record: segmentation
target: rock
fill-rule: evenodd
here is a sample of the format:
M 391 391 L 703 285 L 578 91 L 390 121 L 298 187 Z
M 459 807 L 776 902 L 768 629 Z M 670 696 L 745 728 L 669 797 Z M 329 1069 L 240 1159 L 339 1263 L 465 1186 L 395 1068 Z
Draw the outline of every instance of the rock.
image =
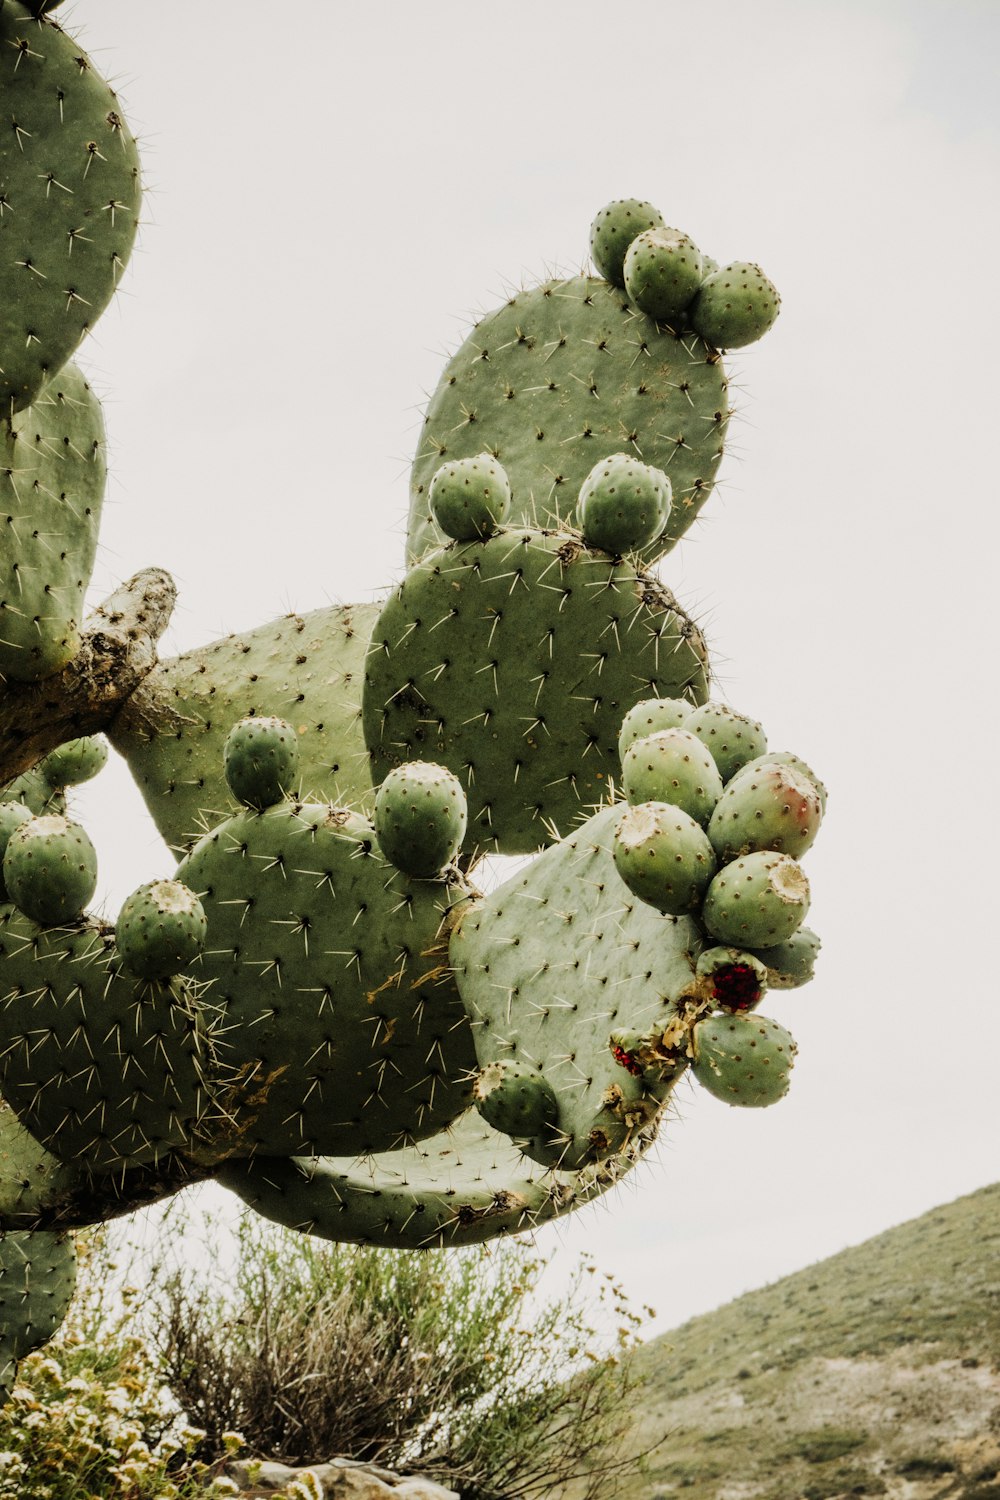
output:
M 400 1476 L 377 1465 L 339 1458 L 326 1463 L 296 1467 L 274 1462 L 243 1460 L 231 1462 L 224 1472 L 239 1485 L 244 1500 L 266 1500 L 298 1477 L 311 1473 L 318 1482 L 324 1500 L 458 1500 L 457 1493 L 426 1479 Z

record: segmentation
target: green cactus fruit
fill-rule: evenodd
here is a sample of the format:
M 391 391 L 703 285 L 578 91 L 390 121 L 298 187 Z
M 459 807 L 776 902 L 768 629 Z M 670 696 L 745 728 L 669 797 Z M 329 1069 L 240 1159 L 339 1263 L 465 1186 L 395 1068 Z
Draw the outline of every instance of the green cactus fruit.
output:
M 473 1099 L 481 1115 L 493 1129 L 512 1138 L 516 1142 L 538 1138 L 544 1143 L 558 1122 L 559 1106 L 554 1089 L 537 1067 L 533 1068 L 507 1060 L 490 1063 L 478 1074 L 473 1091 Z
M 723 943 L 759 950 L 787 941 L 801 925 L 809 909 L 809 884 L 797 861 L 784 854 L 768 851 L 761 851 L 746 855 L 724 866 L 715 876 L 706 892 L 702 909 L 702 921 L 707 931 Z
M 476 1059 L 461 1000 L 447 964 L 450 911 L 469 899 L 470 889 L 456 869 L 438 880 L 410 878 L 388 864 L 380 853 L 368 818 L 324 804 L 284 801 L 260 813 L 245 811 L 219 825 L 180 863 L 176 878 L 202 895 L 211 938 L 193 971 L 222 1012 L 227 1064 L 234 1078 L 225 1102 L 233 1127 L 219 1143 L 220 1154 L 286 1155 L 335 1151 L 357 1155 L 394 1148 L 442 1129 L 468 1106 Z
M 624 263 L 629 246 L 638 235 L 647 230 L 664 227 L 663 215 L 647 201 L 630 198 L 612 201 L 597 212 L 590 229 L 590 251 L 596 270 L 612 285 L 625 288 Z
M 40 762 L 39 769 L 53 790 L 58 791 L 70 786 L 84 783 L 92 779 L 102 771 L 108 760 L 108 745 L 103 736 L 88 736 L 66 742 L 50 753 Z
M 613 1187 L 641 1158 L 656 1134 L 653 1125 L 634 1132 L 622 1150 L 608 1159 L 576 1172 L 535 1165 L 505 1136 L 493 1131 L 473 1109 L 450 1129 L 412 1147 L 374 1155 L 360 1163 L 353 1157 L 260 1157 L 228 1163 L 217 1171 L 218 1180 L 264 1217 L 304 1233 L 328 1239 L 402 1249 L 463 1246 L 529 1230 L 578 1208 Z
M 728 415 L 726 375 L 719 355 L 691 333 L 678 334 L 638 312 L 623 293 L 594 277 L 552 281 L 516 293 L 505 306 L 483 318 L 447 365 L 429 402 L 411 476 L 407 559 L 417 561 L 446 540 L 430 514 L 427 491 L 440 464 L 490 451 L 506 471 L 512 490 L 511 527 L 579 528 L 578 499 L 582 484 L 599 459 L 626 450 L 670 476 L 673 500 L 665 528 L 641 553 L 647 565 L 671 549 L 692 524 L 710 494 L 721 458 Z
M 704 341 L 718 349 L 740 348 L 757 341 L 771 328 L 780 310 L 780 298 L 773 284 L 755 263 L 734 262 L 711 274 L 703 281 L 689 312 L 691 326 Z
M 49 1340 L 64 1321 L 75 1288 L 77 1263 L 73 1237 L 44 1230 L 14 1230 L 0 1234 L 0 1362 L 20 1359 Z
M 802 986 L 813 978 L 815 964 L 821 945 L 819 937 L 808 928 L 800 927 L 789 939 L 773 946 L 756 949 L 756 957 L 766 968 L 770 985 L 776 989 L 790 989 Z
M 10 834 L 2 865 L 3 881 L 11 899 L 23 913 L 43 927 L 75 922 L 93 896 L 97 879 L 96 853 L 88 835 L 79 825 L 59 815 L 46 815 L 24 822 Z
M 758 957 L 743 949 L 717 946 L 703 951 L 697 961 L 696 976 L 704 982 L 710 999 L 715 1007 L 731 1013 L 748 1011 L 756 1006 L 768 988 L 769 978 L 767 968 Z
M 693 710 L 684 721 L 684 728 L 702 740 L 711 752 L 725 784 L 747 764 L 764 753 L 768 747 L 761 724 L 719 702 L 708 702 Z
M 655 1120 L 679 1076 L 679 1067 L 631 1072 L 619 1063 L 609 1045 L 609 1034 L 620 1031 L 660 1037 L 678 1024 L 679 999 L 690 991 L 699 933 L 691 918 L 670 918 L 631 896 L 615 875 L 611 852 L 621 806 L 607 806 L 485 898 L 469 905 L 461 915 L 450 942 L 450 958 L 471 1026 L 480 1068 L 509 1063 L 544 1074 L 558 1101 L 558 1114 L 547 1134 L 522 1141 L 522 1149 L 540 1163 L 576 1170 L 622 1150 L 639 1126 Z
M 715 856 L 705 832 L 693 818 L 679 808 L 660 802 L 648 802 L 627 808 L 617 823 L 613 851 L 615 868 L 629 889 L 643 901 L 670 915 L 679 916 L 697 909 L 716 869 Z
M 31 810 L 21 802 L 5 801 L 0 804 L 0 901 L 6 901 L 10 899 L 3 876 L 2 863 L 10 837 L 20 827 L 31 819 L 33 815 Z
M 461 847 L 467 828 L 467 808 L 465 795 L 458 778 L 445 768 L 428 762 L 409 762 L 392 770 L 379 787 L 375 802 L 374 829 L 382 854 L 400 870 L 414 877 L 435 877 L 452 863 Z
M 272 716 L 244 718 L 232 727 L 226 739 L 223 754 L 224 773 L 231 793 L 244 806 L 261 811 L 280 802 L 290 795 L 297 776 L 299 759 L 297 735 L 288 721 Z
M 696 705 L 686 699 L 670 698 L 654 698 L 643 700 L 633 706 L 623 718 L 618 741 L 619 758 L 623 760 L 630 746 L 638 739 L 669 729 L 682 727 L 686 718 Z
M 774 850 L 799 858 L 810 848 L 818 832 L 822 817 L 822 805 L 813 783 L 789 765 L 754 761 L 731 779 L 722 794 L 708 824 L 708 834 L 720 863 L 725 864 L 740 855 L 759 850 Z
M 156 666 L 107 731 L 113 745 L 125 757 L 158 829 L 171 847 L 182 852 L 234 810 L 223 772 L 223 744 L 232 725 L 246 716 L 283 718 L 295 728 L 300 744 L 299 784 L 303 795 L 346 807 L 372 796 L 360 719 L 361 689 L 370 634 L 380 609 L 375 605 L 329 607 L 303 616 L 292 614 L 246 634 L 230 636 Z
M 689 237 L 681 231 L 664 227 L 645 231 L 632 241 L 627 252 L 623 269 L 625 290 L 640 311 L 660 322 L 676 324 L 699 291 L 703 275 L 702 253 Z
M 386 602 L 372 636 L 363 699 L 363 723 L 376 785 L 401 761 L 421 759 L 447 767 L 467 790 L 469 821 L 466 849 L 530 852 L 572 828 L 582 813 L 606 800 L 610 782 L 618 777 L 617 737 L 623 715 L 637 700 L 655 693 L 704 700 L 706 663 L 699 631 L 659 582 L 627 563 L 589 552 L 570 534 L 519 530 L 432 554 L 414 568 Z
M 70 363 L 41 391 L 30 408 L 19 412 L 11 421 L 0 421 L 0 504 L 8 520 L 0 532 L 0 675 L 18 681 L 37 681 L 63 669 L 78 651 L 84 598 L 94 564 L 106 474 L 104 425 L 100 406 L 79 370 Z M 0 247 L 4 244 L 5 226 L 17 216 L 0 214 Z M 0 357 L 7 348 L 0 340 Z
M 436 471 L 430 483 L 428 498 L 431 514 L 445 536 L 460 541 L 473 541 L 491 536 L 504 522 L 511 508 L 511 492 L 509 480 L 504 470 L 490 453 L 481 453 L 473 457 L 448 462 Z
M 0 145 L 4 213 L 0 217 L 0 243 L 3 247 L 0 307 L 0 407 L 6 414 L 29 405 L 68 359 L 111 298 L 132 249 L 140 205 L 139 165 L 135 144 L 116 97 L 71 36 L 12 0 L 0 8 L 0 85 L 9 126 Z
M 693 1059 L 692 1070 L 698 1082 L 716 1097 L 729 1104 L 744 1107 L 764 1107 L 779 1101 L 788 1092 L 790 1071 L 798 1048 L 787 1030 L 771 1019 L 758 1015 L 713 1016 L 697 1021 L 692 1032 Z
M 757 757 L 739 770 L 735 775 L 737 777 L 753 773 L 759 768 L 769 765 L 782 765 L 789 766 L 811 783 L 820 802 L 821 814 L 825 815 L 827 798 L 827 790 L 824 784 L 806 762 L 790 752 L 768 752 Z
M 201 900 L 179 881 L 159 880 L 141 886 L 127 898 L 121 909 L 115 928 L 116 943 L 123 965 L 137 977 L 148 980 L 165 979 L 186 969 L 203 950 L 207 933 L 207 921 Z
M 633 741 L 622 759 L 622 780 L 627 800 L 634 805 L 649 802 L 669 803 L 680 808 L 702 826 L 708 823 L 723 792 L 722 778 L 712 756 L 701 739 L 681 728 L 669 728 Z
M 637 551 L 651 543 L 662 533 L 670 511 L 672 491 L 670 481 L 663 471 L 642 463 L 630 454 L 616 453 L 601 459 L 588 474 L 580 490 L 577 512 L 580 529 L 588 546 L 599 548 L 616 556 Z
M 0 908 L 0 958 L 4 979 L 0 1000 L 0 1026 L 6 1042 L 0 1056 L 0 1090 L 21 1121 L 40 1144 L 65 1163 L 85 1163 L 90 1175 L 120 1174 L 127 1168 L 165 1162 L 173 1151 L 191 1148 L 219 1123 L 212 1082 L 222 1076 L 217 1057 L 218 1034 L 214 1014 L 200 998 L 198 987 L 179 978 L 168 983 L 141 981 L 123 973 L 116 959 L 112 929 L 90 918 L 71 927 L 40 930 L 13 907 Z M 92 1201 L 110 1197 L 109 1185 L 91 1188 Z

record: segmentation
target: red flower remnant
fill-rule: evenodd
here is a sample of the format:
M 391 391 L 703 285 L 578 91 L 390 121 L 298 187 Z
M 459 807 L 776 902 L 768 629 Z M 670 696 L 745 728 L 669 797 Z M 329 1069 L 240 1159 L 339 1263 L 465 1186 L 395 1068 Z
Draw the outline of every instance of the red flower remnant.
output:
M 721 966 L 713 972 L 713 998 L 725 1010 L 736 1012 L 749 1010 L 760 998 L 761 992 L 759 980 L 753 968 L 749 964 L 735 963 Z
M 616 1063 L 624 1068 L 634 1076 L 640 1076 L 643 1070 L 641 1065 L 632 1054 L 619 1044 L 612 1043 L 610 1049 Z

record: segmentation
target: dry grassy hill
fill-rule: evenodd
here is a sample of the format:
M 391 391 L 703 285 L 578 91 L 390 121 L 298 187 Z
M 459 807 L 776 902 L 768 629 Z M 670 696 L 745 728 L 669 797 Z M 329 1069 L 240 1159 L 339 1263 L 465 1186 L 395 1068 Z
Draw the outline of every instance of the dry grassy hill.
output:
M 967 1196 L 680 1327 L 645 1347 L 640 1358 L 647 1378 L 633 1435 L 637 1449 L 668 1434 L 649 1462 L 647 1476 L 622 1487 L 629 1500 L 823 1500 L 837 1496 L 884 1496 L 888 1500 L 1000 1500 L 1000 1190 L 1000 1184 Z

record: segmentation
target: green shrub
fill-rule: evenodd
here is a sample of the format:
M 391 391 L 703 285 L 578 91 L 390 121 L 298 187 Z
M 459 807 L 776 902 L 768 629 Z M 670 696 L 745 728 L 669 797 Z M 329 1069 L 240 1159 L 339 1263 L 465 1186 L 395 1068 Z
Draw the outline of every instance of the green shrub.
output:
M 295 1464 L 318 1463 L 340 1454 L 434 1477 L 472 1500 L 542 1495 L 575 1477 L 579 1496 L 613 1495 L 625 1464 L 618 1455 L 630 1422 L 630 1394 L 639 1382 L 630 1365 L 640 1317 L 631 1311 L 616 1283 L 585 1264 L 564 1296 L 546 1302 L 538 1293 L 542 1263 L 530 1245 L 506 1241 L 487 1250 L 400 1252 L 320 1242 L 248 1217 L 240 1227 L 235 1271 L 214 1283 L 180 1268 L 159 1273 L 152 1302 L 151 1329 L 163 1377 L 186 1416 L 205 1433 L 197 1455 L 210 1463 L 222 1456 L 227 1431 L 242 1432 L 251 1453 Z

